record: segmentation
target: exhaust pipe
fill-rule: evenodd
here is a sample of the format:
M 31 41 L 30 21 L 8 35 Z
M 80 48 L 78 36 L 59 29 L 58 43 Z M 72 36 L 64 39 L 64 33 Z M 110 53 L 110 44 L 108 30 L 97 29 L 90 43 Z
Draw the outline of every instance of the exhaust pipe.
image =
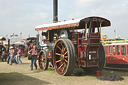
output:
M 53 23 L 57 23 L 58 21 L 58 0 L 53 0 Z

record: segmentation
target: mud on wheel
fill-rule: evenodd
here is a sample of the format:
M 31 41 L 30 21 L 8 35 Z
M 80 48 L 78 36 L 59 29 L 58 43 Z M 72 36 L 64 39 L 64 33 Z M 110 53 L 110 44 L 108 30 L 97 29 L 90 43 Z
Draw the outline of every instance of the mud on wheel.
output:
M 75 66 L 75 53 L 74 55 L 75 52 L 74 47 L 72 46 L 74 46 L 70 40 L 68 39 L 61 39 L 57 41 L 55 45 L 54 52 L 54 54 L 53 61 L 56 72 L 61 75 L 67 76 L 72 74 L 74 70 Z
M 47 70 L 48 69 L 48 65 L 49 61 L 47 57 L 47 54 L 45 50 L 42 50 L 39 54 L 39 61 L 38 59 L 39 63 L 39 66 L 41 70 Z

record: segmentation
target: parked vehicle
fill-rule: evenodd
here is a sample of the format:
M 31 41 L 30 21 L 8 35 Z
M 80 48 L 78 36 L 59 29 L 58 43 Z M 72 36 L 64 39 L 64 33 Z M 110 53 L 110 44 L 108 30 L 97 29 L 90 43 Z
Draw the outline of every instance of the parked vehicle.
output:
M 125 67 L 123 68 L 128 68 L 128 43 L 115 43 L 111 44 L 108 44 L 104 45 L 105 55 L 105 66 L 107 67 L 112 67 L 121 68 Z

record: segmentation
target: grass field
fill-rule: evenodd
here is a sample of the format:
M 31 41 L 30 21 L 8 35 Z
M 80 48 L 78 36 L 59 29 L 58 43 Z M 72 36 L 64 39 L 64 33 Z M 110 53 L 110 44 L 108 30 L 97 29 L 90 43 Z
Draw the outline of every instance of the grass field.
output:
M 113 84 L 118 85 L 128 85 L 128 72 L 124 71 L 109 70 L 105 69 L 103 70 L 101 74 L 104 75 L 118 75 L 123 77 L 125 79 L 122 81 L 102 81 L 97 79 L 95 74 L 88 74 L 86 73 L 82 70 L 75 69 L 80 72 L 81 72 L 82 75 L 80 76 L 74 75 L 68 76 L 64 76 L 58 75 L 54 69 L 55 68 L 49 68 L 48 70 L 44 71 L 40 70 L 38 66 L 38 68 L 36 71 L 35 68 L 32 72 L 30 69 L 30 61 L 27 60 L 27 58 L 21 58 L 23 62 L 24 63 L 19 65 L 12 64 L 14 65 L 9 65 L 5 62 L 0 62 L 0 85 L 115 85 Z

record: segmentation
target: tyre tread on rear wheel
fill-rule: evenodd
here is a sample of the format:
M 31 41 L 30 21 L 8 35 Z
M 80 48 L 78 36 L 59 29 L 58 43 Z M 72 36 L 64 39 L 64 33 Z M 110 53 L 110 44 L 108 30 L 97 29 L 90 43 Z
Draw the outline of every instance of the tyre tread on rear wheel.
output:
M 99 52 L 99 60 L 100 58 L 98 70 L 101 71 L 103 69 L 105 62 L 105 52 L 103 46 L 104 45 L 100 45 Z

